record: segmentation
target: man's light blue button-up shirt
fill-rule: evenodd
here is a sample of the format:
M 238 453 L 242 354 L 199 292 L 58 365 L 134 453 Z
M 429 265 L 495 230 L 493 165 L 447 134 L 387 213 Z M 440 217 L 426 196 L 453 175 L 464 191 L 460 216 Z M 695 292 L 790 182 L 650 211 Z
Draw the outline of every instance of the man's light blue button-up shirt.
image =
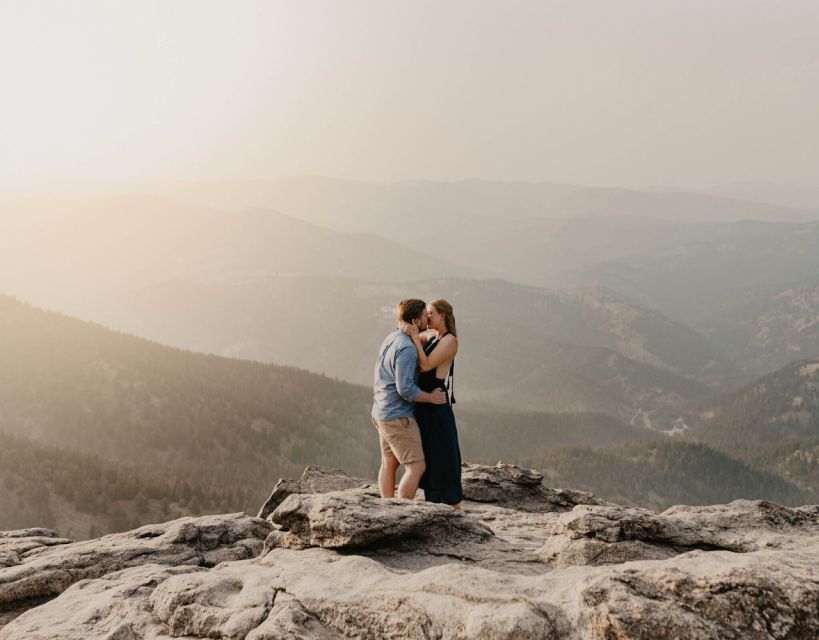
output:
M 392 420 L 404 417 L 414 417 L 414 404 L 421 392 L 417 384 L 418 374 L 418 355 L 413 340 L 399 329 L 387 336 L 381 346 L 375 367 L 374 386 L 374 399 L 372 416 L 379 420 Z

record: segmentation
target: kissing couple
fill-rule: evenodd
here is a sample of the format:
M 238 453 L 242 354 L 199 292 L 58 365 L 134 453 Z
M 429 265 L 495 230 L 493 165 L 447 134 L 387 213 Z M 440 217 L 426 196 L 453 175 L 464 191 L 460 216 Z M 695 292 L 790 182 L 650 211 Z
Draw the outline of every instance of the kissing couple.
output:
M 398 498 L 414 499 L 419 485 L 428 501 L 448 504 L 459 510 L 463 499 L 461 480 L 461 457 L 454 414 L 451 405 L 456 399 L 449 393 L 453 378 L 455 356 L 459 350 L 453 307 L 444 299 L 435 299 L 428 305 L 420 299 L 405 299 L 397 305 L 398 328 L 386 337 L 380 348 L 375 367 L 372 421 L 379 434 L 381 450 L 381 464 L 379 472 L 379 487 L 382 498 L 395 497 L 396 470 L 402 464 L 406 469 L 398 486 Z

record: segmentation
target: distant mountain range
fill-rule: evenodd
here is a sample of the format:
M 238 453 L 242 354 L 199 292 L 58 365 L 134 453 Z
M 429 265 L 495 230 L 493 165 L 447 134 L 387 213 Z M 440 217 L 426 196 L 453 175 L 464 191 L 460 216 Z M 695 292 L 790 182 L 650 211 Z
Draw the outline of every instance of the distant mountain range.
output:
M 813 359 L 794 362 L 736 391 L 719 396 L 697 405 L 697 411 L 688 418 L 693 434 L 704 441 L 724 447 L 740 449 L 747 443 L 760 444 L 778 443 L 808 437 L 819 437 L 819 360 Z
M 299 369 L 189 352 L 165 346 L 24 304 L 10 297 L 0 296 L 0 352 L 5 366 L 0 367 L 0 443 L 5 454 L 0 457 L 0 484 L 9 491 L 2 528 L 20 528 L 39 515 L 61 527 L 87 528 L 93 524 L 98 532 L 131 526 L 136 519 L 195 510 L 254 510 L 262 503 L 278 478 L 297 476 L 306 464 L 342 467 L 373 478 L 379 465 L 378 440 L 369 419 L 372 391 Z M 465 457 L 516 456 L 520 449 L 591 442 L 618 443 L 655 435 L 600 414 L 550 414 L 457 408 Z M 43 469 L 36 461 L 58 460 Z
M 689 427 L 685 434 L 686 438 L 702 441 L 753 464 L 757 468 L 771 471 L 801 487 L 819 494 L 819 358 L 794 362 L 736 391 L 718 396 L 702 403 L 694 403 L 684 419 Z
M 717 185 L 701 190 L 710 194 L 774 204 L 790 207 L 801 208 L 815 211 L 819 210 L 819 187 L 807 185 L 792 185 L 771 183 L 759 181 L 753 181 Z
M 190 352 L 164 346 L 25 304 L 8 297 L 0 297 L 0 347 L 5 363 L 0 370 L 0 485 L 4 486 L 2 527 L 17 528 L 47 522 L 78 537 L 126 528 L 147 520 L 199 511 L 256 510 L 279 476 L 293 476 L 308 462 L 346 468 L 373 477 L 378 464 L 377 440 L 368 419 L 371 390 L 297 369 Z M 679 441 L 598 413 L 549 413 L 489 408 L 466 402 L 455 405 L 465 460 L 526 460 L 543 469 L 555 482 L 569 482 L 645 504 L 726 500 L 736 497 L 764 497 L 796 504 L 812 494 L 816 463 L 801 474 L 799 467 L 736 461 L 730 453 Z M 815 434 L 815 379 L 819 362 L 807 362 L 782 375 L 782 383 L 761 382 L 773 396 L 758 399 L 764 408 L 790 403 L 778 428 L 795 442 Z M 765 431 L 767 417 L 761 414 L 759 425 L 732 436 L 746 443 L 745 458 L 772 442 Z M 689 433 L 715 434 L 714 422 L 692 426 Z M 743 395 L 746 413 L 757 411 L 751 390 Z M 800 380 L 803 406 L 789 393 Z M 669 469 L 663 460 L 676 460 L 673 475 Z M 735 413 L 744 410 L 722 400 Z M 798 412 L 810 406 L 809 418 Z M 710 437 L 718 447 L 726 440 Z
M 567 185 L 481 182 L 439 183 L 418 182 L 384 185 L 307 178 L 273 183 L 252 183 L 236 205 L 276 198 L 326 224 L 335 216 L 347 232 L 336 231 L 268 209 L 216 210 L 151 196 L 28 200 L 11 203 L 0 223 L 0 288 L 27 300 L 186 348 L 302 366 L 357 382 L 369 383 L 373 346 L 391 324 L 389 307 L 415 287 L 425 297 L 445 295 L 455 303 L 465 327 L 482 346 L 464 353 L 467 398 L 534 409 L 606 411 L 628 421 L 667 423 L 680 402 L 701 397 L 710 390 L 737 387 L 796 358 L 817 356 L 815 282 L 819 267 L 819 222 L 690 222 L 671 218 L 708 217 L 711 206 L 725 218 L 740 214 L 783 218 L 786 212 L 701 196 L 587 189 Z M 543 213 L 553 202 L 597 202 L 566 217 Z M 204 185 L 200 198 L 235 193 L 233 185 Z M 340 338 L 328 317 L 349 318 L 353 335 Z M 352 233 L 358 223 L 395 235 L 399 242 L 371 233 Z M 649 211 L 656 205 L 669 220 L 622 214 Z M 536 293 L 514 282 L 557 289 L 563 293 Z M 468 277 L 474 284 L 418 286 L 418 282 L 465 282 Z M 490 354 L 491 339 L 504 341 L 504 351 Z M 415 235 L 428 241 L 412 249 Z M 434 211 L 430 225 L 423 211 Z M 513 374 L 506 363 L 518 362 Z
M 297 475 L 305 463 L 318 463 L 372 476 L 378 453 L 369 422 L 370 384 L 376 345 L 394 326 L 394 304 L 403 297 L 446 297 L 455 304 L 462 350 L 456 368 L 457 407 L 465 459 L 532 459 L 557 482 L 613 492 L 613 498 L 658 505 L 674 501 L 724 502 L 731 495 L 799 502 L 819 491 L 815 366 L 819 353 L 819 228 L 817 212 L 691 193 L 652 193 L 547 184 L 485 182 L 370 184 L 310 178 L 270 183 L 173 186 L 157 196 L 112 195 L 104 198 L 39 198 L 5 204 L 0 223 L 0 288 L 26 300 L 177 347 L 167 347 L 0 297 L 0 446 L 5 447 L 0 512 L 19 525 L 28 518 L 98 533 L 132 526 L 136 520 L 207 510 L 254 509 L 280 475 Z M 629 475 L 629 484 L 617 489 L 602 469 Z M 28 467 L 19 461 L 53 460 L 48 469 Z
M 738 368 L 752 374 L 761 375 L 778 369 L 797 359 L 819 357 L 819 276 L 798 282 L 766 284 L 738 290 L 722 305 L 707 316 L 701 318 L 697 323 L 702 333 L 721 346 Z
M 747 292 L 777 284 L 787 285 L 815 277 L 819 272 L 819 222 L 795 224 L 748 221 L 709 225 L 672 225 L 660 231 L 661 221 L 646 221 L 645 226 L 652 231 L 643 248 L 618 257 L 614 256 L 573 268 L 559 279 L 574 286 L 601 286 L 615 290 L 638 302 L 652 306 L 668 316 L 697 327 L 707 318 L 738 301 L 747 300 Z M 638 221 L 632 220 L 630 229 L 624 221 L 616 220 L 609 236 L 611 244 L 616 247 L 637 243 L 640 234 Z M 591 221 L 584 221 L 591 242 L 593 237 Z M 621 243 L 618 233 L 628 238 Z M 575 239 L 584 233 L 575 231 Z
M 478 180 L 443 182 L 418 180 L 388 184 L 382 184 L 318 177 L 303 176 L 272 181 L 159 183 L 140 185 L 143 191 L 224 210 L 263 206 L 278 210 L 309 222 L 344 232 L 373 232 L 410 248 L 461 264 L 485 270 L 486 274 L 516 279 L 507 269 L 506 261 L 519 250 L 551 240 L 556 223 L 578 217 L 647 217 L 676 221 L 716 223 L 749 219 L 793 222 L 819 219 L 819 206 L 812 210 L 768 204 L 692 191 L 658 192 L 593 187 L 543 182 L 509 182 Z
M 301 277 L 272 277 L 211 284 L 173 283 L 137 290 L 95 311 L 94 316 L 113 327 L 148 338 L 194 350 L 298 366 L 360 384 L 371 384 L 375 352 L 384 335 L 395 328 L 394 308 L 399 299 L 413 295 L 428 300 L 443 296 L 455 302 L 462 348 L 457 365 L 456 383 L 461 399 L 532 410 L 604 412 L 634 424 L 665 428 L 679 416 L 678 408 L 688 400 L 704 398 L 736 375 L 715 344 L 693 331 L 649 309 L 634 306 L 616 294 L 603 290 L 551 291 L 494 280 L 482 281 L 459 279 L 423 281 L 407 285 L 365 283 L 348 279 Z
M 276 274 L 329 275 L 400 282 L 441 275 L 470 275 L 470 271 L 438 258 L 412 250 L 371 233 L 339 233 L 265 208 L 224 212 L 146 196 L 73 200 L 32 199 L 4 204 L 4 216 L 0 218 L 0 290 L 58 308 L 73 304 L 75 308 L 94 298 L 166 281 L 221 282 L 229 279 Z

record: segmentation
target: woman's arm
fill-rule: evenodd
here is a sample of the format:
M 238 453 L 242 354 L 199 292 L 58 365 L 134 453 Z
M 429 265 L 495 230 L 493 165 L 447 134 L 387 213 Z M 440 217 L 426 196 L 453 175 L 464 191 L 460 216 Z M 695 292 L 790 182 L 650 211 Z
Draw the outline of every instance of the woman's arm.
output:
M 436 331 L 432 329 L 428 329 L 423 332 L 419 332 L 418 328 L 413 324 L 407 323 L 401 320 L 399 320 L 398 328 L 406 334 L 411 335 L 409 328 L 411 326 L 423 345 L 427 343 L 436 336 Z
M 424 392 L 416 385 L 415 378 L 416 360 L 411 348 L 404 347 L 398 350 L 395 363 L 395 375 L 396 389 L 400 396 L 409 402 L 419 402 L 439 405 L 447 403 L 447 396 L 440 388 L 429 392 Z
M 424 347 L 418 329 L 415 325 L 402 322 L 400 326 L 401 330 L 409 335 L 412 339 L 418 353 L 420 371 L 425 372 L 433 370 L 442 363 L 452 358 L 456 355 L 458 347 L 456 338 L 451 335 L 445 336 L 441 341 L 439 346 L 428 356 L 424 353 Z

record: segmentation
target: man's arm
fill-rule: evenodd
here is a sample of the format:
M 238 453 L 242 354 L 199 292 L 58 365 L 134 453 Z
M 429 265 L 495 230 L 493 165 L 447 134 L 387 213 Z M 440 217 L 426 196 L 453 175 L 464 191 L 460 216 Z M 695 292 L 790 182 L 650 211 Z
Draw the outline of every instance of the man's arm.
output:
M 431 392 L 427 392 L 421 391 L 415 402 L 429 403 L 439 405 L 446 404 L 447 400 L 446 392 L 443 389 L 437 388 Z
M 414 378 L 417 365 L 417 355 L 414 346 L 400 349 L 396 355 L 395 370 L 396 389 L 400 396 L 409 402 L 420 402 L 436 404 L 445 404 L 447 400 L 445 392 L 441 389 L 437 389 L 432 392 L 424 392 L 417 385 Z

